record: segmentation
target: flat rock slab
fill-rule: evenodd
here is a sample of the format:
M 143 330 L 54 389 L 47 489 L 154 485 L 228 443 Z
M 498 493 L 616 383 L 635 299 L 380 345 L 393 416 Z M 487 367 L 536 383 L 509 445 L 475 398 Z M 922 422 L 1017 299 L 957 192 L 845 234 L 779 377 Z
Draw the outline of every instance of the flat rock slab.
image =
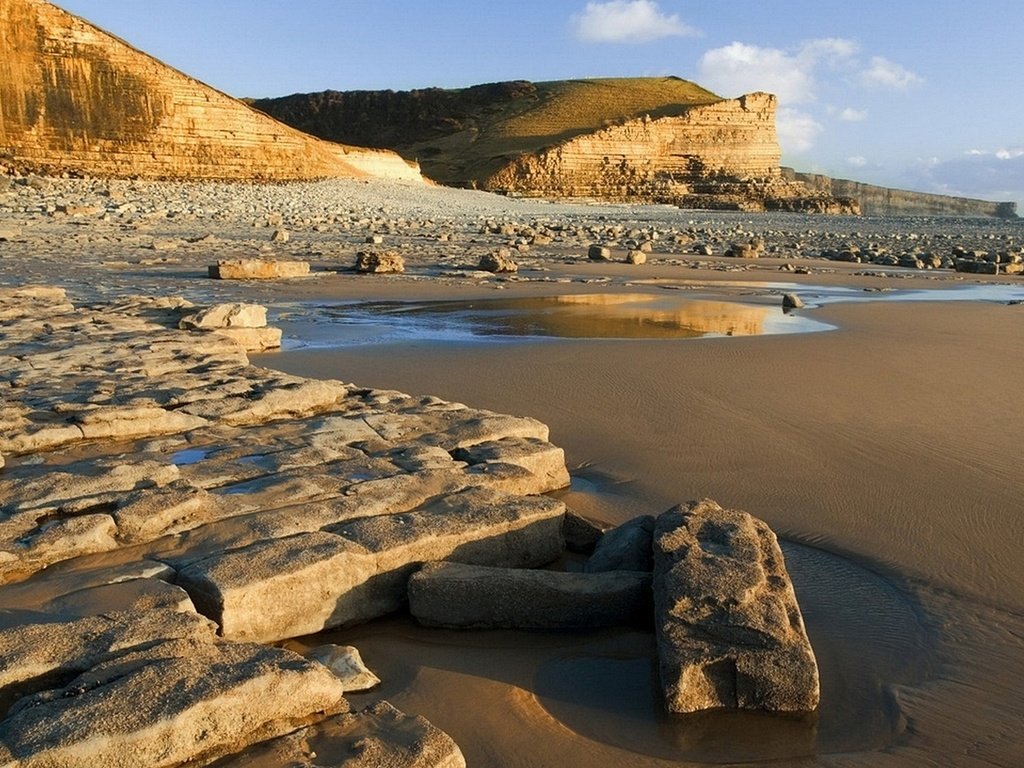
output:
M 328 715 L 347 710 L 340 681 L 326 668 L 283 649 L 243 644 L 217 644 L 176 641 L 125 655 L 92 668 L 63 687 L 20 699 L 0 724 L 0 764 L 24 768 L 63 767 L 162 768 L 211 759 L 238 751 L 252 744 L 290 732 Z
M 411 512 L 368 517 L 319 531 L 263 541 L 193 563 L 178 572 L 177 583 L 190 594 L 198 610 L 218 622 L 224 638 L 252 642 L 271 642 L 382 616 L 399 608 L 405 601 L 408 576 L 424 562 L 446 559 L 499 566 L 534 567 L 554 560 L 562 551 L 561 525 L 565 505 L 546 497 L 515 497 L 482 487 L 459 492 Z
M 233 260 L 220 260 L 214 265 L 208 267 L 209 277 L 216 279 L 250 280 L 255 279 L 276 279 L 300 277 L 307 276 L 310 272 L 310 266 L 307 262 L 295 261 L 247 259 L 237 259 Z
M 522 629 L 553 630 L 592 628 L 626 625 L 649 624 L 651 607 L 651 574 L 622 571 L 592 574 L 484 567 L 447 562 L 428 564 L 410 578 L 409 585 L 409 610 L 419 623 L 428 626 L 467 629 Z
M 362 711 L 338 715 L 296 732 L 252 747 L 240 754 L 217 763 L 217 768 L 324 768 L 328 766 L 350 768 L 465 768 L 466 763 L 460 749 L 449 736 L 422 717 L 404 714 L 386 701 L 381 701 Z
M 713 501 L 705 500 L 673 508 L 657 518 L 654 535 L 654 584 L 655 620 L 662 685 L 668 710 L 681 713 L 720 708 L 797 712 L 814 711 L 819 701 L 818 670 L 776 536 L 765 523 L 742 511 L 724 509 Z

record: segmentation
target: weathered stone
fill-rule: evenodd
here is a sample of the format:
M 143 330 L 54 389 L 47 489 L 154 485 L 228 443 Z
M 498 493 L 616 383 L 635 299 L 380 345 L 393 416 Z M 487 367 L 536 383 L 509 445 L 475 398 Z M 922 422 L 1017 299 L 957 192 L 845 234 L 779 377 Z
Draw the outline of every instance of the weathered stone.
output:
M 179 327 L 183 329 L 204 329 L 242 328 L 249 329 L 262 328 L 266 326 L 267 309 L 259 304 L 236 303 L 225 303 L 211 306 L 193 314 L 187 315 L 180 320 Z
M 270 349 L 280 348 L 283 334 L 280 328 L 267 327 L 259 328 L 242 328 L 228 327 L 211 331 L 212 333 L 230 338 L 241 346 L 248 352 L 260 352 Z
M 216 265 L 212 265 L 208 268 L 210 277 L 216 279 L 233 279 L 240 280 L 263 279 L 281 279 L 307 276 L 310 272 L 308 262 L 269 260 L 245 259 L 219 260 Z
M 305 654 L 307 658 L 320 662 L 334 673 L 341 680 L 345 692 L 360 692 L 369 690 L 380 684 L 380 679 L 370 670 L 365 665 L 358 650 L 352 646 L 341 646 L 330 644 L 317 647 Z
M 218 768 L 279 768 L 286 765 L 290 768 L 321 768 L 329 764 L 346 768 L 466 768 L 465 760 L 459 748 L 449 736 L 422 717 L 405 715 L 386 701 L 380 701 L 359 712 L 337 715 L 291 734 L 254 746 L 234 757 L 218 762 Z
M 654 583 L 655 617 L 662 684 L 667 708 L 673 712 L 689 712 L 722 707 L 793 712 L 813 711 L 819 703 L 818 669 L 776 538 L 766 524 L 744 512 L 723 509 L 713 501 L 705 500 L 673 508 L 657 518 L 654 541 Z
M 655 521 L 653 516 L 643 515 L 604 532 L 597 543 L 593 553 L 584 566 L 584 570 L 589 573 L 624 570 L 649 572 L 653 570 L 652 549 L 652 541 Z
M 649 573 L 619 571 L 595 574 L 485 567 L 449 562 L 427 564 L 409 580 L 409 608 L 413 616 L 423 625 L 456 628 L 559 629 L 590 628 L 649 623 L 651 604 L 651 579 Z
M 207 619 L 196 614 L 167 611 L 121 611 L 102 616 L 68 619 L 40 614 L 34 621 L 0 629 L 0 702 L 9 702 L 18 696 L 58 685 L 99 664 L 129 651 L 147 648 L 168 640 L 189 639 L 213 643 L 217 627 Z
M 316 632 L 323 629 L 366 620 L 394 611 L 406 601 L 406 581 L 419 563 L 446 559 L 499 566 L 530 567 L 553 561 L 562 551 L 561 527 L 564 505 L 546 497 L 517 498 L 481 488 L 459 492 L 412 512 L 363 518 L 321 531 L 261 542 L 199 561 L 179 571 L 177 583 L 188 591 L 199 611 L 219 622 L 225 639 L 268 642 Z
M 24 768 L 59 766 L 70 768 L 97 766 L 167 768 L 191 761 L 205 761 L 241 750 L 249 745 L 290 732 L 324 716 L 347 710 L 340 681 L 326 668 L 283 649 L 240 644 L 175 641 L 127 654 L 97 665 L 61 688 L 20 699 L 0 726 L 0 751 Z
M 156 406 L 103 406 L 79 412 L 75 416 L 75 421 L 85 439 L 120 438 L 183 433 L 206 425 L 207 421 L 202 418 L 178 411 L 172 411 Z
M 401 273 L 405 271 L 405 263 L 403 258 L 397 251 L 388 250 L 384 251 L 358 251 L 355 266 L 356 271 L 363 273 Z
M 644 265 L 647 261 L 647 255 L 643 251 L 636 249 L 632 249 L 628 251 L 624 262 L 635 265 Z
M 513 259 L 510 252 L 507 248 L 500 248 L 496 252 L 485 254 L 481 256 L 478 267 L 481 270 L 493 273 L 516 273 L 518 270 L 518 265 Z
M 485 463 L 505 463 L 520 466 L 528 470 L 538 479 L 539 483 L 531 492 L 542 493 L 567 487 L 570 483 L 570 477 L 565 465 L 564 451 L 544 440 L 533 438 L 510 437 L 504 439 L 488 441 L 456 450 L 453 454 L 455 458 L 473 465 Z

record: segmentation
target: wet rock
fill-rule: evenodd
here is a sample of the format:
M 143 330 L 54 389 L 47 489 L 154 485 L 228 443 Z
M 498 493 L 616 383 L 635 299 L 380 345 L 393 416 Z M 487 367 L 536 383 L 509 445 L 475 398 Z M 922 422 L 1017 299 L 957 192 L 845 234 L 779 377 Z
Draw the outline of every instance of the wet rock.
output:
M 102 662 L 60 688 L 21 698 L 0 725 L 0 754 L 17 765 L 73 768 L 99 766 L 145 766 L 156 768 L 176 766 L 191 761 L 205 761 L 238 751 L 252 744 L 290 732 L 324 716 L 347 710 L 340 682 L 326 667 L 279 648 L 176 640 Z
M 622 570 L 651 572 L 653 568 L 652 551 L 652 540 L 655 520 L 653 516 L 644 515 L 604 532 L 598 541 L 593 553 L 584 566 L 586 573 L 593 573 Z
M 766 524 L 744 512 L 724 509 L 711 500 L 674 507 L 657 518 L 654 541 L 654 584 L 655 618 L 662 686 L 668 710 L 676 713 L 718 708 L 732 708 L 792 712 L 814 711 L 820 698 L 817 666 L 776 537 Z
M 782 298 L 782 306 L 784 310 L 803 309 L 805 305 L 801 298 L 796 293 L 785 293 Z
M 209 267 L 209 277 L 216 279 L 233 279 L 240 280 L 263 279 L 278 279 L 300 277 L 308 275 L 310 271 L 309 264 L 306 262 L 294 261 L 247 259 L 235 259 L 231 260 L 222 260 Z
M 341 681 L 345 692 L 360 692 L 369 690 L 380 684 L 380 679 L 370 670 L 365 665 L 358 650 L 352 646 L 341 646 L 330 644 L 311 649 L 305 656 L 322 664 L 332 671 Z
M 578 629 L 649 623 L 650 613 L 650 573 L 620 571 L 596 574 L 486 567 L 448 562 L 427 564 L 409 580 L 409 610 L 418 621 L 425 626 L 488 629 Z
M 405 260 L 397 251 L 388 250 L 384 251 L 358 251 L 355 266 L 355 270 L 361 273 L 388 274 L 403 273 L 405 269 Z

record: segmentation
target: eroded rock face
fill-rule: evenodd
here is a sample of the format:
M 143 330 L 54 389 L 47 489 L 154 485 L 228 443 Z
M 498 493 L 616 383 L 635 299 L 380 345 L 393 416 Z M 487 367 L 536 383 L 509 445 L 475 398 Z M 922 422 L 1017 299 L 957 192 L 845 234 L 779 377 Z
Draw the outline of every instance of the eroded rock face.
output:
M 488 629 L 578 629 L 640 624 L 646 626 L 650 616 L 650 574 L 624 571 L 593 574 L 483 567 L 447 562 L 427 564 L 409 580 L 409 611 L 421 624 L 438 627 Z
M 298 180 L 329 177 L 421 179 L 418 167 L 389 152 L 330 144 L 296 131 L 245 105 L 170 68 L 99 29 L 43 0 L 6 0 L 0 8 L 0 39 L 5 39 L 5 54 L 0 64 L 0 135 L 4 135 L 5 161 L 21 172 L 34 171 L 56 176 L 66 172 L 104 177 Z M 87 211 L 68 212 L 85 216 Z
M 692 712 L 705 709 L 732 708 L 804 713 L 818 707 L 819 689 L 817 666 L 776 537 L 766 524 L 744 512 L 724 509 L 710 499 L 674 507 L 657 518 L 654 535 L 654 578 L 655 618 L 662 683 L 667 708 L 673 712 Z
M 387 250 L 383 251 L 362 251 L 358 253 L 355 266 L 357 272 L 370 274 L 388 274 L 401 273 L 405 271 L 405 263 L 403 258 L 397 251 Z

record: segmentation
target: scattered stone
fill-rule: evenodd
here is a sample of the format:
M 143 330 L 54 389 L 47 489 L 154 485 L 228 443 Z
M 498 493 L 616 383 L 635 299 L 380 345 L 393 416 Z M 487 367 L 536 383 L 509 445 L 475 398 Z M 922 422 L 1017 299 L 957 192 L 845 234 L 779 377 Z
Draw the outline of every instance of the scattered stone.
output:
M 484 567 L 448 562 L 427 564 L 409 580 L 409 610 L 419 623 L 428 626 L 468 629 L 578 629 L 623 625 L 650 624 L 650 573 L 618 571 L 594 574 Z
M 647 261 L 647 254 L 641 250 L 633 249 L 627 252 L 625 260 L 626 263 L 636 265 L 644 265 Z
M 278 243 L 287 243 L 290 239 L 290 233 L 285 228 L 276 228 L 271 236 L 271 242 Z
M 596 244 L 592 244 L 588 250 L 588 257 L 590 260 L 601 261 L 611 261 L 612 257 L 611 250 L 607 247 Z
M 361 692 L 369 690 L 380 684 L 380 679 L 371 671 L 365 665 L 358 650 L 352 646 L 342 646 L 328 644 L 313 649 L 306 653 L 306 657 L 321 663 L 333 672 L 341 681 L 345 692 Z
M 817 666 L 776 537 L 766 524 L 744 512 L 724 509 L 711 500 L 674 507 L 657 518 L 654 537 L 654 591 L 656 631 L 662 683 L 667 709 L 674 713 L 719 708 L 804 712 L 816 709 L 820 697 Z
M 280 279 L 307 276 L 310 271 L 308 262 L 263 260 L 251 259 L 235 259 L 233 260 L 222 260 L 209 267 L 209 277 L 216 279 L 234 279 L 239 280 L 262 279 Z
M 405 269 L 405 263 L 403 257 L 396 251 L 388 250 L 380 252 L 361 251 L 357 253 L 355 268 L 357 272 L 366 273 L 384 274 L 393 273 L 403 273 Z

